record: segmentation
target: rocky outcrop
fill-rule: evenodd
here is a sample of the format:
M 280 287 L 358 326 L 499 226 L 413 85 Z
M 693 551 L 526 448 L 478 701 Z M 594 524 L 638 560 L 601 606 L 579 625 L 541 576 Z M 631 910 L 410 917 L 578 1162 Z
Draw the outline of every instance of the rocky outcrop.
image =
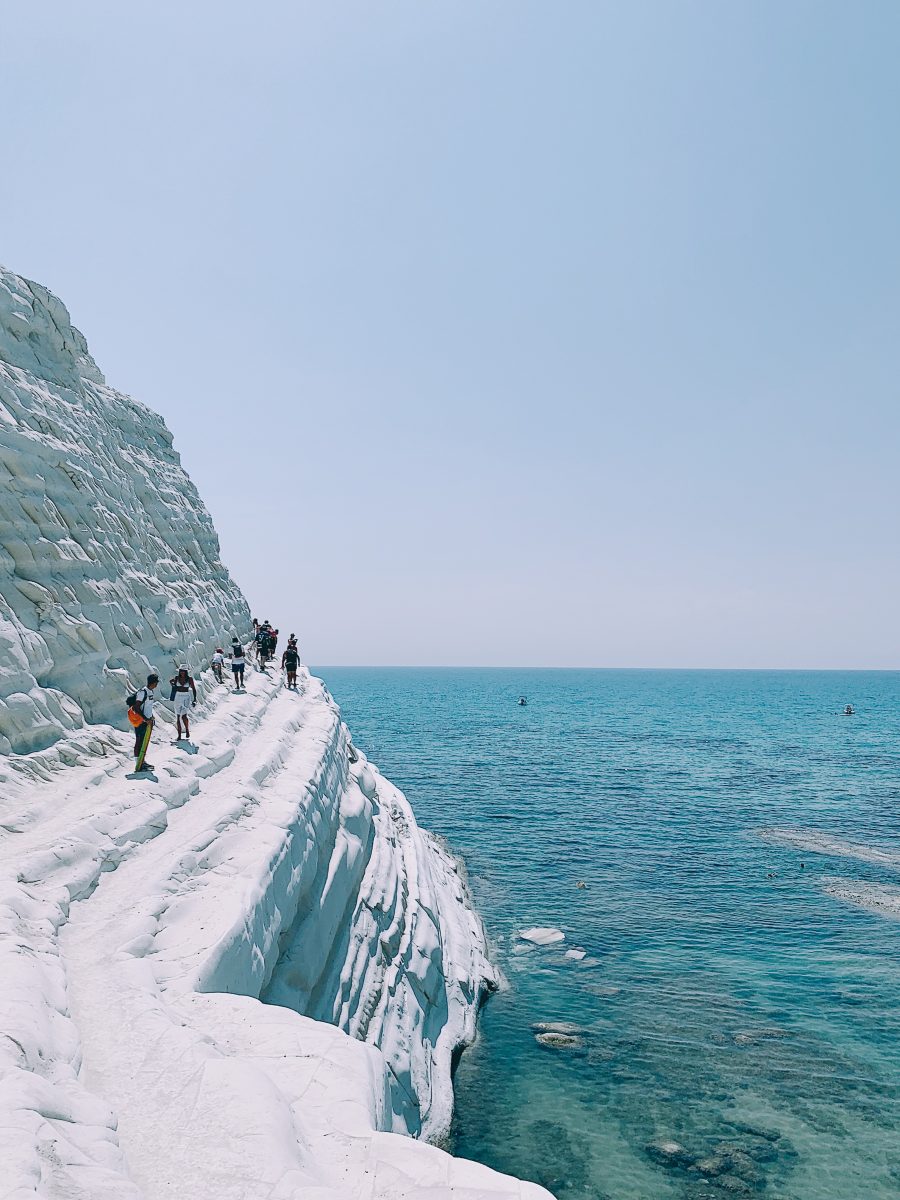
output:
M 44 288 L 0 268 L 0 712 L 0 753 L 27 753 L 54 745 L 66 731 L 119 718 L 128 682 L 142 682 L 150 664 L 166 671 L 178 658 L 197 670 L 206 662 L 212 645 L 235 632 L 245 636 L 251 621 L 246 603 L 222 564 L 214 524 L 181 464 L 163 420 L 143 405 L 108 387 L 62 303 Z

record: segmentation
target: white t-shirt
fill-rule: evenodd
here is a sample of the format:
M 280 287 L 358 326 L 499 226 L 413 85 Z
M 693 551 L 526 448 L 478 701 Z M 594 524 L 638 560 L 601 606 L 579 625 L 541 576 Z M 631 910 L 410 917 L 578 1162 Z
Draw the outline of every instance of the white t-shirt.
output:
M 138 690 L 137 694 L 137 706 L 146 721 L 153 719 L 154 703 L 154 697 L 153 692 L 146 687 Z
M 211 660 L 213 664 L 222 664 L 224 661 L 224 654 L 218 651 L 214 653 L 212 660 Z

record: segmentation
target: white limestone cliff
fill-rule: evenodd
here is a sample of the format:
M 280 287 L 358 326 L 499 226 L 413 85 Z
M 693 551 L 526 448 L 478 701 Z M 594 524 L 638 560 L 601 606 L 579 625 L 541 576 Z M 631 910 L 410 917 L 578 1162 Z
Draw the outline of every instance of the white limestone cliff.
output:
M 545 1193 L 427 1144 L 447 1134 L 452 1104 L 451 1063 L 455 1050 L 473 1038 L 479 998 L 496 983 L 480 923 L 453 858 L 418 825 L 406 798 L 357 752 L 325 686 L 302 670 L 297 694 L 253 671 L 243 696 L 215 683 L 204 668 L 212 645 L 248 628 L 248 606 L 220 562 L 215 531 L 159 417 L 106 385 L 62 304 L 42 287 L 0 271 L 0 913 L 0 1194 L 8 1198 L 310 1200 L 387 1197 L 539 1197 Z M 130 733 L 123 719 L 126 681 L 184 657 L 201 680 L 194 748 L 169 745 L 165 713 L 155 735 L 153 779 L 129 779 Z
M 197 671 L 208 658 L 210 643 L 234 632 L 246 637 L 251 622 L 247 605 L 222 564 L 211 519 L 183 468 L 162 419 L 138 402 L 108 387 L 60 301 L 46 290 L 0 268 L 0 578 L 0 752 L 25 752 L 51 746 L 65 732 L 90 723 L 118 721 L 126 678 L 141 684 L 149 663 L 164 671 L 180 658 Z

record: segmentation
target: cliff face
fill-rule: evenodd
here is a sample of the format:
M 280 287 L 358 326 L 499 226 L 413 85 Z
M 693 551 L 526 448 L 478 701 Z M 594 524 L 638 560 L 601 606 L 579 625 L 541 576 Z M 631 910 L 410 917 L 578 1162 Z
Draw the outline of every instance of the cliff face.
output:
M 222 564 L 211 519 L 183 468 L 162 419 L 134 400 L 108 387 L 62 303 L 45 289 L 0 268 L 0 618 L 0 752 L 25 753 L 52 745 L 65 732 L 90 723 L 118 721 L 127 680 L 142 683 L 149 664 L 164 672 L 178 658 L 198 671 L 212 645 L 235 632 L 245 637 L 251 621 L 246 603 Z
M 301 669 L 297 693 L 266 673 L 250 671 L 245 694 L 235 694 L 203 669 L 212 645 L 248 625 L 247 605 L 221 565 L 213 527 L 159 417 L 107 387 L 61 303 L 38 286 L 4 272 L 0 280 L 0 820 L 0 1181 L 11 1196 L 93 1200 L 346 1200 L 546 1197 L 546 1193 L 403 1135 L 439 1139 L 447 1132 L 452 1108 L 451 1063 L 455 1049 L 473 1039 L 479 997 L 496 982 L 479 921 L 453 859 L 418 825 L 406 799 L 356 750 L 323 684 Z M 192 746 L 170 744 L 171 715 L 162 707 L 154 737 L 155 776 L 129 779 L 131 735 L 123 719 L 125 683 L 176 658 L 189 661 L 200 685 Z

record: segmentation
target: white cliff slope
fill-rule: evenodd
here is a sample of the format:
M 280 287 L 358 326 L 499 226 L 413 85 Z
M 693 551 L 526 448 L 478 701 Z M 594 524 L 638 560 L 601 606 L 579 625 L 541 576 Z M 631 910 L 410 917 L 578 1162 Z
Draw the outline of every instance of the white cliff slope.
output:
M 324 686 L 301 669 L 297 694 L 257 671 L 239 696 L 202 673 L 195 746 L 173 746 L 166 713 L 155 731 L 153 778 L 129 779 L 131 738 L 123 718 L 126 681 L 185 657 L 199 677 L 211 646 L 247 626 L 247 605 L 220 563 L 215 532 L 158 416 L 106 386 L 61 303 L 43 289 L 3 271 L 0 275 L 0 792 L 0 1198 L 155 1200 L 343 1200 L 350 1197 L 539 1197 L 548 1193 L 447 1154 L 426 1141 L 446 1134 L 452 1106 L 451 1061 L 456 1048 L 472 1039 L 479 997 L 496 982 L 481 928 L 453 859 L 419 827 L 405 798 L 352 748 L 346 727 Z
M 62 303 L 45 289 L 0 269 L 0 579 L 0 752 L 41 750 L 86 722 L 118 721 L 126 676 L 139 677 L 150 661 L 165 670 L 176 656 L 198 669 L 208 656 L 210 643 L 234 632 L 245 637 L 251 623 L 246 603 L 220 561 L 218 541 L 210 518 L 180 461 L 161 417 L 106 385 Z

